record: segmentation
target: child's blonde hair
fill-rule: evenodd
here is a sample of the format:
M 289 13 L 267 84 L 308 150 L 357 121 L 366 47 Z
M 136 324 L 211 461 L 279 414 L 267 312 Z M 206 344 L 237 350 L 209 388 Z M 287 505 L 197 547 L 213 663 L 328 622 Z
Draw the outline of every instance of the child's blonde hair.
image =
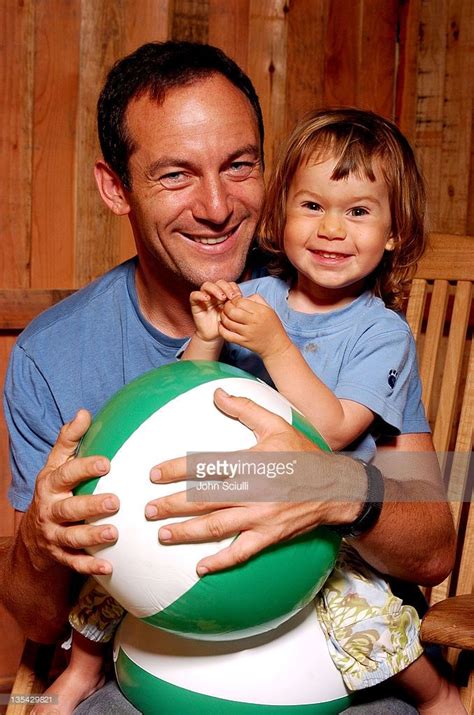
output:
M 337 181 L 345 178 L 352 174 L 375 182 L 373 162 L 378 161 L 387 186 L 392 220 L 391 232 L 394 239 L 394 251 L 385 251 L 382 261 L 368 279 L 368 287 L 392 309 L 400 309 L 418 261 L 425 249 L 426 238 L 424 221 L 425 207 L 425 185 L 410 145 L 395 124 L 371 112 L 353 108 L 337 108 L 312 111 L 296 127 L 283 147 L 270 181 L 259 231 L 261 248 L 271 254 L 270 271 L 283 277 L 291 277 L 297 273 L 284 254 L 283 241 L 288 191 L 296 171 L 301 164 L 311 160 L 336 159 L 336 164 L 331 179 Z

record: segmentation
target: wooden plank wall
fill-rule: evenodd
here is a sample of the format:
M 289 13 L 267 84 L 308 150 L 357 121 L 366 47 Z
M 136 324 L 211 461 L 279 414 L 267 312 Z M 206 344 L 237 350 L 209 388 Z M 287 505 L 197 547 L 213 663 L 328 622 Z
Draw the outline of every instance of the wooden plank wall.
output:
M 29 305 L 40 295 L 39 305 L 47 304 L 49 291 L 77 288 L 134 252 L 127 220 L 114 218 L 102 207 L 93 183 L 92 165 L 99 152 L 95 131 L 95 102 L 105 74 L 113 61 L 148 40 L 189 39 L 219 45 L 249 73 L 260 95 L 265 119 L 267 166 L 271 166 L 280 138 L 308 108 L 326 105 L 357 105 L 396 119 L 415 145 L 428 179 L 431 202 L 431 230 L 449 233 L 474 233 L 474 189 L 473 93 L 474 71 L 474 5 L 471 0 L 99 0 L 4 0 L 0 9 L 1 36 L 0 175 L 3 181 L 0 196 L 0 290 L 22 289 Z M 11 678 L 18 652 L 19 636 L 12 623 L 0 618 L 0 686 Z M 8 478 L 5 429 L 0 423 L 0 536 L 12 533 L 12 514 L 5 497 Z M 16 333 L 6 321 L 0 331 L 0 380 Z

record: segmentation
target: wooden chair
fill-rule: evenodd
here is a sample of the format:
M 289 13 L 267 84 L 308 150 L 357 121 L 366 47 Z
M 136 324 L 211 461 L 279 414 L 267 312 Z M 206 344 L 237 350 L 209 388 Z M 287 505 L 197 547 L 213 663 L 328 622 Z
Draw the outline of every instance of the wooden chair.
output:
M 472 448 L 472 433 L 474 402 L 474 351 L 472 347 L 472 285 L 474 269 L 474 237 L 432 234 L 430 247 L 421 262 L 412 286 L 406 312 L 417 343 L 423 387 L 423 399 L 432 428 L 435 446 L 440 455 L 458 535 L 456 566 L 452 574 L 440 585 L 429 590 L 426 595 L 431 606 L 422 623 L 422 638 L 426 641 L 449 647 L 448 658 L 461 674 L 467 658 L 456 656 L 461 652 L 474 651 L 474 606 L 472 561 L 474 554 L 474 510 L 471 503 L 472 482 L 469 478 L 469 459 Z M 52 648 L 38 647 L 28 641 L 13 689 L 14 693 L 42 692 Z M 474 713 L 474 689 L 472 676 L 462 692 L 465 705 L 469 713 Z M 29 711 L 29 706 L 13 705 L 8 708 L 7 715 L 23 715 Z M 451 461 L 443 457 L 449 451 L 454 453 Z
M 411 290 L 406 313 L 417 343 L 420 371 L 423 387 L 423 399 L 433 432 L 433 440 L 444 472 L 445 482 L 458 536 L 458 545 L 455 569 L 446 580 L 425 594 L 432 607 L 424 619 L 421 633 L 423 640 L 445 646 L 452 646 L 446 655 L 451 664 L 463 670 L 470 660 L 459 656 L 459 649 L 474 651 L 474 602 L 473 575 L 474 539 L 474 511 L 472 503 L 472 476 L 469 471 L 472 449 L 474 398 L 474 351 L 472 343 L 472 281 L 474 277 L 474 237 L 432 234 L 430 247 L 420 263 Z M 462 692 L 468 713 L 474 712 L 473 678 Z

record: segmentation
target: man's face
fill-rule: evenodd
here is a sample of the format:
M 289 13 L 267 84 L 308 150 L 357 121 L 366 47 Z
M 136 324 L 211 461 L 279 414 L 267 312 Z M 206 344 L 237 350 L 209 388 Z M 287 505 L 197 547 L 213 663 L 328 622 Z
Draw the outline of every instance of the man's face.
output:
M 183 280 L 191 286 L 198 286 L 205 280 L 234 280 L 241 274 L 260 213 L 263 196 L 263 175 L 260 156 L 258 127 L 251 105 L 245 96 L 220 74 L 189 85 L 169 90 L 162 105 L 144 95 L 131 103 L 126 114 L 127 128 L 135 147 L 128 162 L 132 189 L 126 193 L 140 261 L 154 264 L 162 279 Z

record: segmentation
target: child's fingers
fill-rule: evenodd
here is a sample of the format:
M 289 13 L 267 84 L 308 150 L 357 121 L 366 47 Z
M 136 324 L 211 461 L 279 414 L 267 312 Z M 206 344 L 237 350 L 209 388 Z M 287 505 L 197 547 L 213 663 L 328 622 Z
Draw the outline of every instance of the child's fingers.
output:
M 206 294 L 219 304 L 225 302 L 228 298 L 226 290 L 222 286 L 222 284 L 227 282 L 219 280 L 215 283 L 208 281 L 202 284 L 200 291 L 201 292 Z
M 265 306 L 270 307 L 266 300 L 261 296 L 258 294 L 251 294 L 253 295 L 249 296 L 247 300 L 251 301 L 251 302 L 259 304 Z
M 239 332 L 233 332 L 232 330 L 226 329 L 224 325 L 220 321 L 219 327 L 218 325 L 219 336 L 223 338 L 226 342 L 234 343 L 240 345 L 244 345 L 245 340 L 246 340 L 244 336 Z
M 220 325 L 224 327 L 228 331 L 238 334 L 242 335 L 244 330 L 248 327 L 248 322 L 241 322 L 233 320 L 226 315 L 221 314 L 220 319 Z
M 190 301 L 191 303 L 196 302 L 208 302 L 210 298 L 208 294 L 201 291 L 192 291 L 190 294 Z
M 212 282 L 206 282 L 201 286 L 201 290 L 204 290 L 221 302 L 242 296 L 239 286 L 234 282 L 229 282 L 223 279 L 220 279 L 214 283 Z
M 190 293 L 190 301 L 191 307 L 207 308 L 210 302 L 211 298 L 208 294 L 201 291 L 194 291 Z
M 223 308 L 223 315 L 237 323 L 247 324 L 255 315 L 255 304 L 243 298 L 236 301 L 230 301 L 226 302 Z
M 227 282 L 223 281 L 223 283 L 226 283 L 226 287 L 222 289 L 225 290 L 228 300 L 233 300 L 233 299 L 242 297 L 242 293 L 240 288 L 237 283 L 233 282 Z M 217 282 L 220 284 L 220 281 Z

